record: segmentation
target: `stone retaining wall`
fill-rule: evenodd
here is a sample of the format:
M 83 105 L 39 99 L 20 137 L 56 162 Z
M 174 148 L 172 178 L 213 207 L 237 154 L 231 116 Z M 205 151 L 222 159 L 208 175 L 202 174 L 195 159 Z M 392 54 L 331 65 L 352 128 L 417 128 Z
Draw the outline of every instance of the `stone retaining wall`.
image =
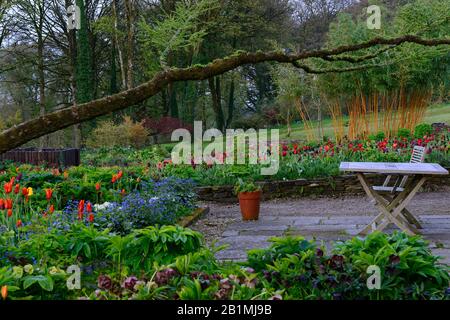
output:
M 357 175 L 343 175 L 341 176 L 308 180 L 304 179 L 285 181 L 269 181 L 259 183 L 262 187 L 264 200 L 289 197 L 316 196 L 336 196 L 360 194 L 364 194 L 364 192 L 356 176 Z M 233 191 L 233 186 L 212 186 L 208 187 L 199 187 L 195 189 L 201 201 L 210 201 L 228 203 L 236 203 L 237 199 Z M 434 190 L 446 186 L 450 186 L 450 175 L 445 176 L 437 176 L 429 179 L 424 187 L 425 190 L 430 189 Z M 368 180 L 374 183 L 381 185 L 386 177 L 378 175 L 367 175 Z

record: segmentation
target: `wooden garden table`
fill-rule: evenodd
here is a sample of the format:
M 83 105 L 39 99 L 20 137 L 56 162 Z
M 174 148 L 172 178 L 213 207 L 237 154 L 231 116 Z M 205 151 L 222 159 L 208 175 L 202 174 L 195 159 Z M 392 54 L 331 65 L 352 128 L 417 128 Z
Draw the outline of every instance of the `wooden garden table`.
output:
M 417 220 L 406 208 L 406 207 L 428 178 L 437 175 L 449 175 L 448 171 L 438 164 L 428 163 L 392 163 L 358 162 L 342 162 L 340 166 L 340 171 L 347 172 L 352 172 L 356 174 L 363 188 L 369 197 L 375 201 L 376 205 L 381 213 L 363 229 L 359 234 L 364 235 L 377 230 L 382 232 L 391 222 L 410 235 L 419 234 L 418 228 L 422 228 L 420 224 Z M 398 193 L 389 195 L 383 194 L 382 190 L 370 184 L 366 178 L 365 173 L 385 175 L 409 176 L 406 184 Z

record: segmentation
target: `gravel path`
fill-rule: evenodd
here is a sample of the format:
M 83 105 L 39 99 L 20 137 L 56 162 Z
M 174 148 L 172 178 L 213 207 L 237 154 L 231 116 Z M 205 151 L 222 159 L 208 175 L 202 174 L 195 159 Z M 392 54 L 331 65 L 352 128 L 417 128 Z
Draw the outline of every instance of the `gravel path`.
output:
M 226 260 L 244 260 L 246 250 L 256 248 L 268 246 L 267 239 L 274 236 L 291 235 L 301 234 L 307 238 L 314 238 L 327 242 L 347 239 L 355 235 L 371 218 L 376 216 L 378 211 L 367 197 L 358 196 L 339 198 L 324 198 L 314 199 L 306 198 L 273 200 L 261 203 L 260 220 L 255 222 L 242 222 L 238 203 L 232 205 L 212 203 L 205 203 L 201 204 L 210 208 L 209 213 L 193 225 L 192 229 L 202 232 L 208 245 L 215 241 L 219 244 L 225 244 L 230 245 L 227 249 L 218 253 L 218 258 Z M 450 187 L 438 192 L 417 194 L 408 207 L 411 212 L 420 214 L 417 215 L 424 225 L 423 235 L 430 241 L 437 254 L 444 256 L 445 263 L 450 262 Z

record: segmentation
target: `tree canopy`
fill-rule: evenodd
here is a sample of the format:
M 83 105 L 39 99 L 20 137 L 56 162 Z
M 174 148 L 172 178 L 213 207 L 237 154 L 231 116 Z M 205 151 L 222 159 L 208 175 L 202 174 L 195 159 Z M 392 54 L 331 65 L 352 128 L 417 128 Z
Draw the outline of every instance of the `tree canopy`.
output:
M 72 145 L 83 142 L 95 126 L 94 118 L 128 115 L 135 120 L 172 116 L 188 123 L 198 120 L 221 129 L 237 126 L 239 121 L 253 115 L 262 115 L 272 110 L 281 118 L 285 118 L 291 99 L 301 98 L 306 108 L 320 108 L 329 98 L 350 99 L 356 95 L 428 88 L 435 94 L 448 96 L 449 62 L 450 0 L 380 1 L 383 20 L 381 30 L 369 30 L 366 24 L 368 3 L 349 0 L 315 1 L 285 0 L 193 0 L 189 1 L 173 0 L 148 1 L 124 0 L 76 0 L 81 10 L 81 30 L 68 30 L 66 23 L 66 7 L 72 3 L 66 0 L 32 1 L 11 0 L 0 2 L 0 95 L 4 98 L 0 104 L 4 119 L 0 125 L 0 153 L 54 132 L 41 141 L 41 145 Z M 87 121 L 83 130 L 68 131 L 63 129 Z M 279 108 L 281 104 L 288 105 L 287 109 Z M 282 68 L 274 63 L 285 63 Z

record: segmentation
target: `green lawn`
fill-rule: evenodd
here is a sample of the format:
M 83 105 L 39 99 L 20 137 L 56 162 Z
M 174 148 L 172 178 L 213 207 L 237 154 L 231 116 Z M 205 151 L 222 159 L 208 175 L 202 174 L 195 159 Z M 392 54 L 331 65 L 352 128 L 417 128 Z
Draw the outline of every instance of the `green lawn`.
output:
M 435 105 L 430 107 L 427 111 L 424 122 L 428 123 L 443 122 L 450 123 L 450 104 L 441 104 L 439 105 Z M 307 140 L 307 134 L 303 125 L 304 124 L 292 124 L 292 132 L 289 138 L 287 136 L 287 127 L 283 126 L 275 127 L 280 130 L 280 140 L 284 141 Z M 333 123 L 330 118 L 327 118 L 322 121 L 323 127 L 323 131 L 324 135 L 330 137 L 330 138 L 334 137 Z M 314 130 L 317 137 L 318 135 L 318 121 L 313 121 Z M 178 143 L 169 143 L 164 145 L 170 149 Z M 204 142 L 204 147 L 211 144 L 209 142 Z
M 429 123 L 441 122 L 450 123 L 450 104 L 441 104 L 432 106 L 428 109 L 425 117 L 424 122 Z M 307 134 L 303 125 L 304 124 L 294 124 L 292 127 L 292 132 L 289 138 L 287 136 L 287 127 L 283 126 L 279 127 L 280 131 L 280 139 L 285 140 L 304 140 L 307 138 Z M 325 136 L 332 137 L 334 136 L 333 124 L 330 118 L 327 118 L 322 121 L 323 131 Z M 316 137 L 318 134 L 318 121 L 313 121 L 314 130 Z

